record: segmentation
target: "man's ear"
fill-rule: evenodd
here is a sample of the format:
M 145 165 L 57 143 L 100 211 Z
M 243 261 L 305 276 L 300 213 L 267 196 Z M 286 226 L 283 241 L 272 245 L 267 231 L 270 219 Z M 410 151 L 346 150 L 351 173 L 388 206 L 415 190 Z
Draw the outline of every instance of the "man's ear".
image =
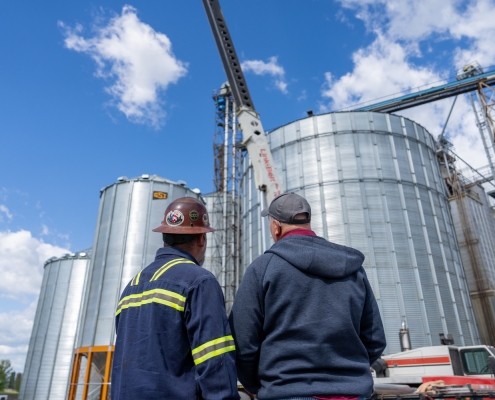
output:
M 202 233 L 204 234 L 199 234 L 197 238 L 197 243 L 200 247 L 204 247 L 206 244 L 206 233 Z

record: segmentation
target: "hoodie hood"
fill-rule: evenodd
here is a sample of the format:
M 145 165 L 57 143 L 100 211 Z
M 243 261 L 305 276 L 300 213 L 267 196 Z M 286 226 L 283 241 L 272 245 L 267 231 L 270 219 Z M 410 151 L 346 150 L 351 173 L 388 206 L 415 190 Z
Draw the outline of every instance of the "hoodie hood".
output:
M 311 236 L 294 235 L 282 239 L 273 245 L 266 253 L 272 253 L 280 257 L 301 271 L 314 275 L 332 279 L 343 278 L 352 274 L 359 270 L 362 266 L 365 257 L 361 252 L 355 249 L 329 242 L 323 238 Z

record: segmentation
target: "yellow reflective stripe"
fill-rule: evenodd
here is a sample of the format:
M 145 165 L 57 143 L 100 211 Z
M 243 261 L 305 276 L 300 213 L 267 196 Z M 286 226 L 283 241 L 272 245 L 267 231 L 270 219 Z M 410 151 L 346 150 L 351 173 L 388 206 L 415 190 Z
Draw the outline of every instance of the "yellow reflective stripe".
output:
M 168 265 L 178 260 L 174 259 L 166 263 L 161 267 L 157 269 L 150 280 L 151 281 L 153 281 L 154 280 L 156 275 L 164 268 L 168 267 Z
M 192 353 L 193 355 L 210 346 L 224 342 L 228 341 L 233 340 L 233 337 L 230 335 L 222 337 L 210 341 L 203 344 L 204 345 L 199 346 L 192 350 Z
M 212 340 L 192 350 L 193 359 L 196 365 L 197 365 L 211 358 L 225 353 L 231 351 L 235 350 L 234 340 L 232 336 L 228 335 L 223 337 Z
M 151 289 L 153 290 L 143 291 L 145 292 L 129 295 L 125 297 L 120 300 L 119 305 L 120 305 L 128 299 L 137 299 L 152 293 L 156 293 L 163 294 L 173 297 L 185 302 L 186 299 L 187 298 L 175 292 L 170 291 L 163 289 Z
M 178 293 L 162 289 L 153 289 L 140 293 L 127 296 L 121 299 L 116 310 L 116 316 L 119 315 L 122 310 L 132 307 L 138 307 L 145 304 L 154 303 L 165 305 L 180 311 L 184 311 L 184 309 L 186 298 Z
M 173 266 L 180 262 L 181 261 L 176 260 L 172 260 L 161 267 L 156 271 L 150 280 L 150 282 L 154 281 L 166 271 Z
M 130 286 L 137 286 L 139 283 L 140 277 L 142 270 L 140 270 L 138 274 L 131 280 L 131 282 Z
M 152 281 L 156 281 L 159 277 L 169 269 L 174 266 L 178 264 L 195 264 L 195 263 L 191 261 L 184 258 L 180 258 L 182 259 L 176 259 L 172 260 L 165 264 L 156 271 L 150 280 L 150 282 Z
M 225 347 L 221 349 L 208 353 L 202 357 L 199 358 L 194 360 L 196 366 L 203 362 L 209 359 L 222 354 L 227 353 L 225 352 L 235 351 L 235 344 L 231 346 Z
M 139 283 L 140 277 L 142 270 L 137 274 L 135 282 L 136 285 L 140 284 Z

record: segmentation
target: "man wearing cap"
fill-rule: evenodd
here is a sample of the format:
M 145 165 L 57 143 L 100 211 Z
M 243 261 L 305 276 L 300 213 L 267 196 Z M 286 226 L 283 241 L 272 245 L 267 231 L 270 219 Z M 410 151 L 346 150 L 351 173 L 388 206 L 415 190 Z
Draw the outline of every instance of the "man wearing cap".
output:
M 276 197 L 261 215 L 269 219 L 269 228 L 275 244 L 248 267 L 240 285 L 230 316 L 230 323 L 236 346 L 236 363 L 239 380 L 249 392 L 256 393 L 259 399 L 332 399 L 336 400 L 355 399 L 371 395 L 373 386 L 370 365 L 380 356 L 386 345 L 384 331 L 376 301 L 362 265 L 365 256 L 358 250 L 329 242 L 311 231 L 311 209 L 305 198 L 293 193 L 287 193 Z
M 235 366 L 235 347 L 228 324 L 222 291 L 215 277 L 208 271 L 200 267 L 204 260 L 207 240 L 206 233 L 214 231 L 209 224 L 208 214 L 203 204 L 196 199 L 185 197 L 174 201 L 167 207 L 162 225 L 152 231 L 163 234 L 164 247 L 158 249 L 155 261 L 134 276 L 122 293 L 116 312 L 116 328 L 117 334 L 112 372 L 111 400 L 185 399 L 231 400 L 239 399 Z

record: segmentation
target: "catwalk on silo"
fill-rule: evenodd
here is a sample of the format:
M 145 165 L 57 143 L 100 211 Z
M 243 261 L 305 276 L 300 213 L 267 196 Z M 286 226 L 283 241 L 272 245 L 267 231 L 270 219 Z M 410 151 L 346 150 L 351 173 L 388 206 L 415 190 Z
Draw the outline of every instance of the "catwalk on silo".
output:
M 268 138 L 275 162 L 287 191 L 296 192 L 306 197 L 312 207 L 312 226 L 316 233 L 333 242 L 357 248 L 366 255 L 364 266 L 379 305 L 387 335 L 387 353 L 400 352 L 398 333 L 404 320 L 409 326 L 413 348 L 440 344 L 439 333 L 451 333 L 458 345 L 479 344 L 479 339 L 448 203 L 435 154 L 434 138 L 423 127 L 406 118 L 393 115 L 369 112 L 349 112 L 313 116 L 285 125 L 269 133 Z M 243 161 L 242 194 L 242 261 L 243 269 L 271 243 L 266 224 L 264 233 L 260 216 L 260 194 L 256 187 L 248 156 Z

